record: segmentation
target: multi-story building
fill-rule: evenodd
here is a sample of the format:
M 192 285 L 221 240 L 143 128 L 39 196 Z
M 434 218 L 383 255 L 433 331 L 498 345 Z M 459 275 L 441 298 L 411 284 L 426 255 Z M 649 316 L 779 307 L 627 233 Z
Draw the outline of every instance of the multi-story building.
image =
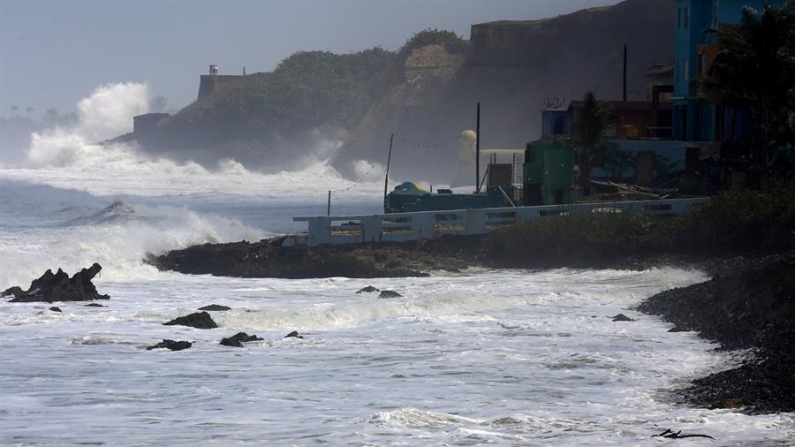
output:
M 719 49 L 716 32 L 720 27 L 740 24 L 743 7 L 747 6 L 762 10 L 764 0 L 675 0 L 676 13 L 675 17 L 675 48 L 673 110 L 673 135 L 675 139 L 686 141 L 722 141 L 740 138 L 748 128 L 747 110 L 721 106 L 715 98 L 710 98 L 699 90 L 699 79 L 705 76 Z M 766 0 L 770 6 L 782 6 L 787 0 Z

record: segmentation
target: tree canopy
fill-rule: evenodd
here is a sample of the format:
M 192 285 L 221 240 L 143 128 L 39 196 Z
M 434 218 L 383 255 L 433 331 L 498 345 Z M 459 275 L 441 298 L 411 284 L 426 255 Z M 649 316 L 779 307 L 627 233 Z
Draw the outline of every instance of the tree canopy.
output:
M 603 148 L 603 140 L 606 132 L 615 122 L 615 116 L 604 101 L 598 101 L 593 92 L 588 91 L 583 98 L 581 107 L 577 110 L 575 118 L 575 128 L 576 158 L 581 170 L 581 185 L 585 196 L 590 195 L 590 173 L 594 161 Z
M 710 79 L 702 81 L 701 88 L 711 91 L 717 91 L 725 104 L 749 107 L 752 115 L 755 145 L 751 155 L 761 167 L 769 163 L 770 147 L 795 144 L 794 136 L 795 126 L 790 126 L 790 119 L 795 116 L 795 48 L 795 2 L 789 1 L 781 7 L 771 6 L 765 1 L 761 10 L 748 7 L 743 7 L 741 23 L 737 26 L 722 26 L 718 32 L 718 42 L 720 49 L 709 71 Z
M 185 108 L 175 118 L 175 122 L 200 122 L 221 126 L 239 133 L 255 134 L 272 132 L 287 133 L 323 125 L 336 125 L 345 126 L 357 122 L 366 111 L 372 99 L 372 91 L 380 73 L 395 55 L 377 46 L 365 51 L 341 55 L 323 51 L 308 51 L 296 53 L 281 62 L 272 73 L 257 73 L 242 77 L 238 81 L 217 88 L 213 95 L 203 98 Z

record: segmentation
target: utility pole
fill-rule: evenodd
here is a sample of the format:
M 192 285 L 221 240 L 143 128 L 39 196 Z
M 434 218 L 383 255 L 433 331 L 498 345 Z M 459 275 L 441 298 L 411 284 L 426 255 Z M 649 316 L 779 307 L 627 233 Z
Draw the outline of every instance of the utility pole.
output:
M 480 104 L 478 101 L 477 106 L 476 131 L 476 193 L 480 193 L 480 177 L 479 173 L 480 169 Z
M 627 102 L 627 45 L 625 42 L 624 46 L 623 61 L 623 97 L 622 95 L 623 102 Z
M 388 176 L 390 165 L 391 159 L 391 155 L 393 143 L 394 134 L 390 134 L 390 142 L 389 147 L 388 158 L 386 168 L 385 180 L 384 193 L 384 204 L 386 205 L 387 194 L 388 184 Z

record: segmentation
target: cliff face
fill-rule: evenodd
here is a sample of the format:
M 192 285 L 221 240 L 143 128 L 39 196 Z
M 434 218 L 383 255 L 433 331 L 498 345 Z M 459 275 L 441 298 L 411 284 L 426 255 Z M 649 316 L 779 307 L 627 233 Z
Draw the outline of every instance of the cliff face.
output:
M 481 148 L 520 148 L 540 135 L 540 114 L 545 98 L 580 99 L 586 91 L 593 90 L 600 100 L 621 98 L 624 43 L 629 47 L 628 95 L 631 100 L 645 98 L 644 73 L 656 63 L 667 63 L 673 59 L 674 0 L 628 0 L 611 7 L 590 9 L 555 18 L 536 21 L 504 21 L 473 25 L 469 42 L 447 31 L 429 30 L 416 34 L 396 53 L 377 48 L 340 56 L 325 52 L 299 52 L 286 59 L 272 73 L 257 73 L 246 76 L 202 76 L 198 100 L 144 134 L 131 136 L 145 149 L 177 159 L 184 158 L 210 165 L 229 156 L 255 169 L 287 169 L 298 167 L 310 154 L 343 141 L 333 164 L 344 175 L 355 177 L 354 166 L 359 159 L 386 164 L 390 133 L 402 137 L 395 140 L 390 176 L 398 180 L 421 180 L 451 184 L 462 172 L 470 185 L 471 167 L 460 164 L 462 144 L 456 139 L 463 131 L 476 128 L 476 106 L 481 103 Z
M 476 128 L 476 103 L 481 102 L 481 148 L 520 148 L 540 135 L 540 114 L 544 98 L 559 97 L 578 100 L 588 90 L 594 90 L 599 99 L 620 99 L 622 92 L 623 46 L 628 45 L 628 98 L 639 100 L 645 99 L 644 73 L 655 63 L 673 60 L 673 38 L 674 6 L 672 0 L 628 0 L 612 7 L 596 8 L 541 21 L 506 21 L 473 25 L 471 33 L 471 53 L 462 64 L 437 49 L 418 51 L 406 60 L 405 81 L 391 87 L 385 97 L 373 105 L 343 146 L 334 165 L 344 173 L 350 172 L 351 163 L 357 159 L 385 160 L 389 134 L 395 133 L 409 140 L 431 146 L 448 141 L 465 130 Z M 448 182 L 452 172 L 457 170 L 459 145 L 454 142 L 443 146 L 433 147 L 397 144 L 393 147 L 392 168 L 393 177 Z

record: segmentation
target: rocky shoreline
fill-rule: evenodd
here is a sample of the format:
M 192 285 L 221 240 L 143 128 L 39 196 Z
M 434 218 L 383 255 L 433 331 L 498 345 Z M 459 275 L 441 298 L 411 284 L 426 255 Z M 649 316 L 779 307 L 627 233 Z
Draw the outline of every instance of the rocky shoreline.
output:
M 438 240 L 406 243 L 368 244 L 327 247 L 281 247 L 281 239 L 195 246 L 150 258 L 149 262 L 161 269 L 190 274 L 209 274 L 223 276 L 300 278 L 342 276 L 364 278 L 412 276 L 424 276 L 433 270 L 458 271 L 471 267 L 540 269 L 564 267 L 625 269 L 638 270 L 654 267 L 669 266 L 700 269 L 714 276 L 710 281 L 657 294 L 637 306 L 636 310 L 659 317 L 674 324 L 672 331 L 697 331 L 701 337 L 720 343 L 722 350 L 749 349 L 753 354 L 738 367 L 695 380 L 690 386 L 676 392 L 676 399 L 685 404 L 710 408 L 737 408 L 750 413 L 795 412 L 795 265 L 795 251 L 780 253 L 735 253 L 730 251 L 718 254 L 670 253 L 612 253 L 589 250 L 579 253 L 549 253 L 523 259 L 507 259 L 483 248 L 482 237 L 451 237 Z
M 710 281 L 686 287 L 665 291 L 649 298 L 637 306 L 636 310 L 661 317 L 674 325 L 671 331 L 695 331 L 702 337 L 720 344 L 723 350 L 749 349 L 752 354 L 737 367 L 697 379 L 688 387 L 678 391 L 677 396 L 681 402 L 706 408 L 739 408 L 749 413 L 795 412 L 795 252 L 788 253 L 737 257 L 718 262 L 713 265 L 719 272 Z

